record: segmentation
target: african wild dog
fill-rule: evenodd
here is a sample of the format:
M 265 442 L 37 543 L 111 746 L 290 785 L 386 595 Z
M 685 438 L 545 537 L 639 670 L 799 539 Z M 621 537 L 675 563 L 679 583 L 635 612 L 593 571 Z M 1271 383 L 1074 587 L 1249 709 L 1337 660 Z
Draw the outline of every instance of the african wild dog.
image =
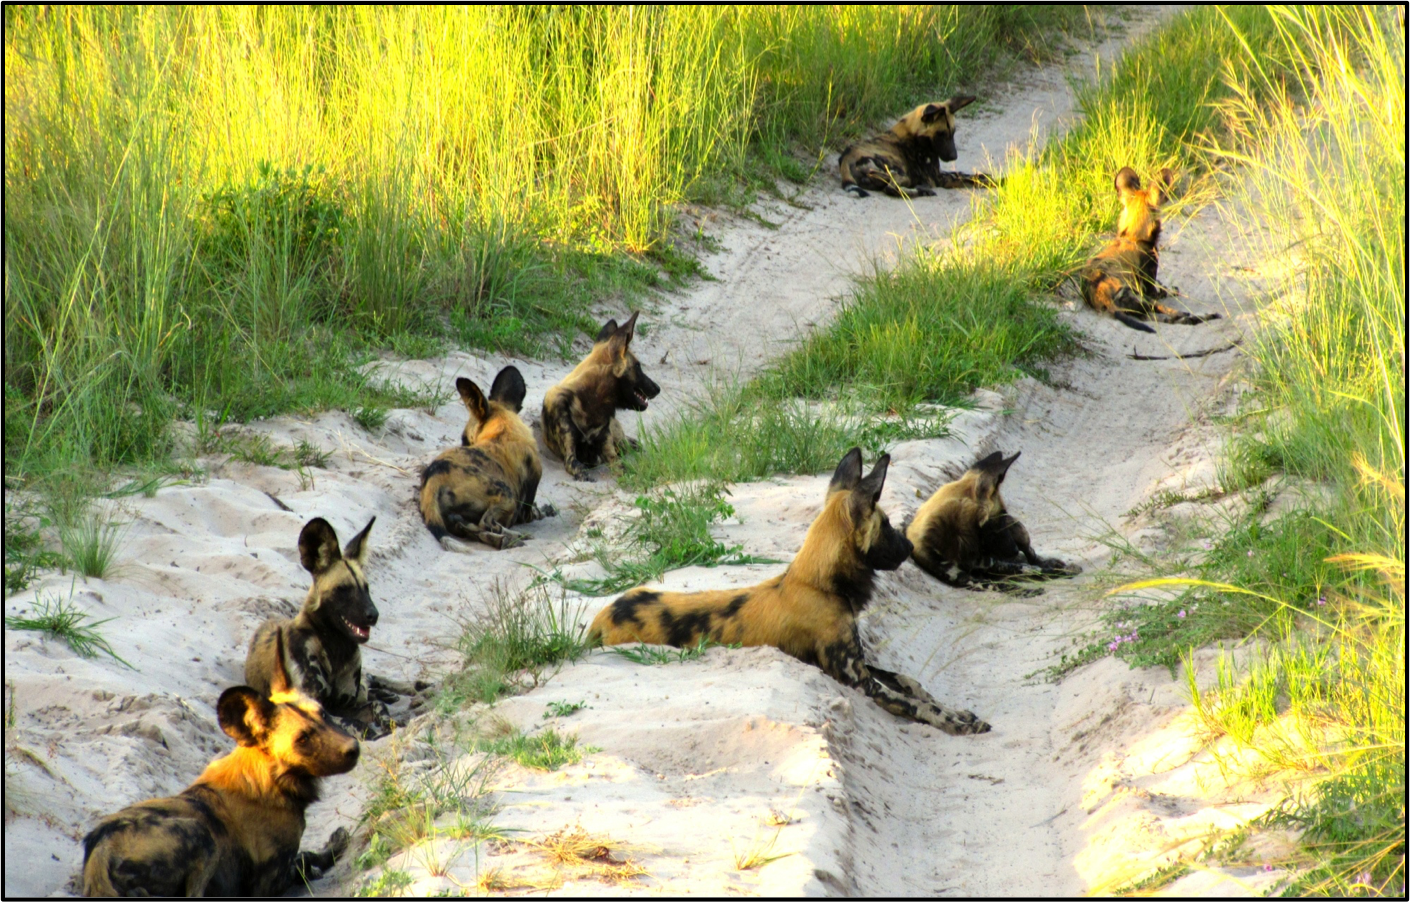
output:
M 1093 309 L 1110 315 L 1131 328 L 1150 333 L 1156 331 L 1141 320 L 1148 318 L 1168 323 L 1192 325 L 1219 318 L 1219 313 L 1196 315 L 1156 302 L 1170 293 L 1157 282 L 1158 256 L 1157 244 L 1161 230 L 1160 207 L 1173 185 L 1174 173 L 1166 167 L 1148 190 L 1142 190 L 1139 176 L 1130 167 L 1123 167 L 1115 176 L 1115 186 L 1123 206 L 1119 217 L 1116 237 L 1086 264 L 1080 276 L 1082 297 Z
M 1081 572 L 1081 566 L 1038 556 L 1033 549 L 1026 528 L 1007 512 L 999 490 L 1007 472 L 1021 452 L 1006 459 L 1001 452 L 995 452 L 976 462 L 961 478 L 942 486 L 922 505 L 905 531 L 914 548 L 913 557 L 922 569 L 949 585 L 977 590 L 992 588 L 1028 595 L 1042 594 L 1040 589 L 1022 589 L 1003 580 L 1013 577 L 1030 579 L 1072 576 Z
M 363 678 L 360 647 L 368 638 L 380 615 L 371 598 L 364 570 L 368 552 L 367 537 L 376 517 L 339 552 L 337 534 L 323 518 L 312 518 L 301 530 L 298 545 L 302 564 L 314 579 L 300 613 L 294 619 L 265 621 L 250 641 L 245 667 L 245 682 L 259 692 L 269 694 L 280 673 L 287 673 L 296 689 L 314 700 L 364 739 L 375 739 L 389 732 L 394 723 L 387 706 L 401 695 L 412 696 L 413 709 L 423 701 L 417 695 L 430 686 L 425 683 L 408 684 L 376 677 Z
M 659 394 L 660 387 L 647 376 L 630 348 L 638 313 L 634 313 L 620 328 L 612 318 L 602 327 L 589 354 L 574 370 L 546 394 L 543 405 L 542 427 L 546 446 L 564 461 L 565 470 L 577 480 L 592 481 L 589 469 L 601 463 L 612 464 L 625 448 L 636 444 L 626 437 L 615 415 L 618 409 L 647 410 L 648 401 Z
M 525 536 L 509 529 L 557 513 L 551 505 L 535 506 L 535 498 L 542 471 L 536 440 L 519 415 L 526 392 L 524 380 L 516 367 L 507 365 L 495 377 L 488 400 L 474 382 L 462 376 L 456 380 L 456 388 L 471 417 L 462 433 L 461 446 L 443 451 L 422 471 L 419 502 L 423 519 L 431 533 L 449 551 L 467 551 L 471 548 L 459 539 L 477 540 L 499 550 L 524 544 Z
M 974 96 L 957 96 L 941 103 L 923 104 L 905 115 L 887 132 L 849 147 L 838 157 L 843 188 L 858 198 L 869 196 L 867 189 L 880 190 L 891 196 L 934 196 L 932 188 L 991 187 L 995 181 L 987 175 L 944 172 L 939 169 L 939 161 L 952 162 L 957 159 L 954 137 L 955 122 L 954 113 L 976 100 Z
M 351 771 L 359 758 L 359 741 L 326 720 L 319 704 L 291 685 L 281 667 L 277 669 L 268 695 L 245 686 L 226 689 L 217 702 L 218 723 L 239 745 L 232 752 L 210 763 L 192 785 L 176 796 L 141 801 L 105 818 L 84 839 L 83 895 L 89 896 L 138 895 L 163 896 L 277 896 L 331 868 L 349 844 L 348 830 L 339 827 L 319 852 L 299 852 L 307 807 L 319 797 L 321 778 Z
M 871 598 L 875 570 L 896 570 L 911 553 L 911 543 L 892 527 L 885 513 L 877 505 L 890 460 L 884 454 L 864 479 L 860 449 L 852 448 L 841 461 L 830 482 L 822 511 L 810 527 L 799 552 L 784 574 L 748 589 L 674 593 L 638 588 L 626 593 L 597 614 L 589 629 L 588 640 L 608 645 L 641 642 L 688 646 L 705 636 L 716 642 L 774 646 L 803 661 L 817 666 L 841 683 L 860 689 L 890 713 L 931 725 L 951 734 L 984 733 L 991 727 L 970 712 L 949 708 L 935 701 L 916 680 L 866 663 L 856 620 Z

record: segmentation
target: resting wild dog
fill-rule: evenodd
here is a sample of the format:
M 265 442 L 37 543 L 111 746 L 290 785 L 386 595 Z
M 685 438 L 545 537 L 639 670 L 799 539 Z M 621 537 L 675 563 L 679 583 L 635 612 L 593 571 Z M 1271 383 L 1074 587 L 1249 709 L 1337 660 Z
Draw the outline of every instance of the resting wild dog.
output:
M 179 795 L 136 803 L 102 820 L 84 839 L 83 893 L 87 896 L 139 895 L 162 896 L 276 896 L 332 867 L 349 843 L 348 831 L 338 828 L 320 852 L 299 852 L 307 807 L 319 797 L 321 778 L 351 771 L 359 758 L 359 741 L 326 720 L 319 704 L 292 687 L 281 667 L 276 669 L 271 693 L 266 696 L 245 685 L 224 690 L 217 704 L 219 726 L 239 744 L 234 751 L 210 763 L 196 781 Z
M 1053 558 L 1043 558 L 1034 553 L 1026 528 L 1006 511 L 999 489 L 1007 472 L 1021 452 L 1006 459 L 1001 452 L 995 452 L 976 462 L 961 478 L 942 486 L 922 505 L 905 531 L 914 548 L 913 557 L 922 569 L 949 585 L 979 590 L 992 588 L 1029 595 L 1041 594 L 1041 590 L 1024 590 L 1003 580 L 1008 577 L 1045 578 L 1077 575 L 1082 567 Z
M 519 415 L 527 389 L 518 368 L 506 365 L 495 377 L 488 400 L 474 382 L 462 376 L 456 380 L 456 388 L 471 417 L 462 434 L 461 446 L 444 451 L 421 472 L 420 509 L 429 531 L 448 551 L 470 550 L 460 539 L 477 540 L 500 550 L 522 545 L 526 537 L 508 528 L 557 513 L 549 504 L 539 508 L 534 503 L 542 471 L 536 440 Z
M 638 313 L 634 313 L 620 328 L 612 318 L 602 327 L 589 354 L 572 372 L 546 394 L 543 405 L 542 428 L 546 446 L 564 461 L 565 470 L 577 480 L 593 481 L 588 469 L 603 463 L 612 464 L 626 447 L 635 444 L 627 439 L 615 415 L 618 409 L 647 410 L 648 401 L 659 394 L 660 387 L 645 374 L 630 348 Z
M 269 694 L 281 674 L 287 674 L 294 689 L 315 700 L 364 739 L 374 739 L 388 733 L 394 723 L 386 705 L 401 695 L 413 696 L 412 707 L 420 706 L 416 694 L 430 686 L 420 682 L 414 685 L 375 677 L 363 678 L 360 645 L 366 642 L 380 615 L 371 598 L 364 572 L 368 549 L 366 540 L 376 517 L 339 552 L 337 534 L 323 518 L 312 518 L 301 530 L 298 546 L 302 565 L 313 575 L 313 583 L 300 612 L 294 619 L 266 621 L 252 636 L 245 665 L 245 682 L 259 692 Z
M 705 637 L 720 643 L 739 643 L 746 646 L 771 645 L 807 663 L 814 664 L 841 683 L 859 688 L 890 713 L 931 725 L 951 734 L 984 733 L 991 727 L 971 713 L 940 705 L 912 678 L 878 669 L 865 661 L 856 620 L 871 598 L 875 570 L 896 570 L 911 553 L 911 543 L 892 527 L 885 513 L 877 505 L 890 460 L 884 454 L 864 479 L 860 449 L 854 447 L 843 457 L 830 482 L 823 510 L 811 525 L 798 554 L 783 574 L 749 589 L 680 593 L 661 592 L 644 588 L 633 589 L 599 612 L 589 628 L 588 641 L 609 645 L 640 642 L 687 646 Z
M 891 196 L 934 196 L 932 188 L 991 187 L 995 181 L 986 175 L 943 172 L 939 169 L 939 161 L 952 162 L 958 158 L 954 142 L 955 112 L 976 100 L 974 96 L 958 96 L 941 103 L 922 104 L 904 116 L 887 132 L 849 147 L 838 157 L 843 189 L 859 198 L 869 196 L 867 189 L 880 190 Z
M 1156 331 L 1140 319 L 1149 318 L 1168 323 L 1192 325 L 1219 318 L 1219 314 L 1196 315 L 1159 303 L 1157 299 L 1168 297 L 1168 291 L 1157 283 L 1158 255 L 1157 243 L 1161 230 L 1160 207 L 1173 185 L 1174 172 L 1164 168 L 1149 189 L 1143 191 L 1139 176 L 1130 167 L 1123 167 L 1115 176 L 1115 186 L 1123 206 L 1119 218 L 1116 238 L 1087 263 L 1081 274 L 1081 289 L 1084 300 L 1097 311 L 1108 314 L 1133 329 L 1150 333 Z

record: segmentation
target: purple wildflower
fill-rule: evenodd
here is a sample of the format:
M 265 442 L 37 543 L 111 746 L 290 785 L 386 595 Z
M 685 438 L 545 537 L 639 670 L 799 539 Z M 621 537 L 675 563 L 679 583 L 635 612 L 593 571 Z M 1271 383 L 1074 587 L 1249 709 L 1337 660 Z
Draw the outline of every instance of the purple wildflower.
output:
M 1274 870 L 1274 866 L 1271 864 L 1264 864 L 1263 869 L 1266 872 L 1271 872 Z
M 1255 555 L 1253 549 L 1249 549 L 1247 553 L 1247 556 L 1251 558 Z
M 1325 596 L 1319 596 L 1317 602 L 1318 606 L 1325 606 L 1326 602 Z
M 1108 645 L 1108 651 L 1115 652 L 1120 644 L 1119 641 L 1114 641 Z
M 1177 617 L 1179 619 L 1184 619 L 1186 616 L 1186 611 L 1182 609 L 1178 612 Z

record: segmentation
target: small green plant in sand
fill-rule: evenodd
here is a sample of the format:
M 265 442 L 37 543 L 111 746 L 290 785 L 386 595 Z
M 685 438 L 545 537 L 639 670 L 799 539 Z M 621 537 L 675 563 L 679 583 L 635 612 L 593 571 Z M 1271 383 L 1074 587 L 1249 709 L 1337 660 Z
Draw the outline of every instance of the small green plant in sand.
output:
M 544 719 L 564 717 L 570 716 L 578 711 L 587 707 L 586 701 L 581 701 L 573 703 L 565 702 L 553 701 L 548 703 L 542 717 Z
M 669 570 L 690 566 L 736 565 L 773 562 L 768 559 L 742 554 L 742 546 L 725 546 L 710 535 L 709 528 L 712 523 L 734 516 L 734 508 L 723 499 L 727 491 L 718 484 L 705 484 L 680 489 L 668 488 L 652 496 L 639 496 L 634 503 L 640 513 L 627 532 L 627 546 L 653 549 L 644 557 L 625 557 L 612 553 L 604 545 L 598 548 L 597 559 L 609 573 L 605 578 L 564 580 L 565 588 L 587 595 L 599 596 L 617 592 L 658 579 Z
M 381 873 L 374 879 L 370 880 L 357 890 L 357 897 L 398 897 L 404 895 L 406 890 L 413 884 L 413 878 L 408 872 L 400 870 L 388 870 Z
M 547 582 L 537 581 L 521 593 L 511 593 L 498 581 L 491 587 L 483 612 L 465 622 L 454 646 L 461 656 L 461 668 L 447 677 L 436 701 L 437 709 L 446 714 L 454 713 L 470 702 L 490 702 L 523 686 L 513 677 L 525 673 L 535 678 L 542 669 L 581 657 L 586 651 L 573 606 L 564 594 L 551 598 Z
M 719 647 L 734 649 L 742 647 L 739 643 L 725 644 L 717 643 L 705 636 L 701 636 L 696 644 L 678 648 L 646 644 L 624 645 L 610 646 L 607 651 L 632 662 L 643 665 L 662 665 L 697 660 L 710 648 Z
M 32 611 L 21 611 L 18 615 L 4 617 L 4 624 L 7 629 L 43 632 L 63 641 L 80 657 L 92 658 L 101 653 L 131 668 L 130 664 L 115 653 L 96 628 L 116 618 L 108 618 L 88 623 L 89 615 L 74 602 L 71 588 L 68 600 L 56 594 L 42 593 L 36 597 Z
M 579 746 L 576 735 L 562 735 L 550 727 L 531 734 L 513 731 L 508 734 L 491 739 L 482 739 L 475 744 L 478 750 L 505 757 L 527 768 L 549 771 L 556 770 L 564 765 L 577 763 L 583 756 L 601 750 L 591 746 Z
M 59 568 L 65 561 L 60 554 L 45 548 L 39 529 L 48 524 L 37 503 L 19 498 L 19 493 L 6 491 L 4 499 L 4 591 L 7 596 L 26 588 L 39 570 Z

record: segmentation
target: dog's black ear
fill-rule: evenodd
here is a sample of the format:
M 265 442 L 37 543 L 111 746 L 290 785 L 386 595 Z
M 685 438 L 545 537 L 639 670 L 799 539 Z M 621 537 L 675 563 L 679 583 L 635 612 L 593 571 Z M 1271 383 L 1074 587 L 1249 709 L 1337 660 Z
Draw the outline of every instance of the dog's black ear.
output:
M 959 95 L 952 98 L 945 103 L 952 114 L 974 102 L 977 98 L 971 95 Z
M 1018 459 L 1022 452 L 1015 453 L 1012 457 L 1002 459 L 996 471 L 997 481 L 1001 483 L 1012 464 Z
M 346 546 L 343 552 L 344 559 L 355 561 L 360 567 L 364 565 L 368 549 L 366 539 L 376 519 L 375 514 L 367 524 Z
M 1127 193 L 1141 190 L 1141 180 L 1134 170 L 1129 167 L 1124 167 L 1115 175 L 1115 185 L 1119 196 L 1124 197 Z
M 862 473 L 862 455 L 859 447 L 853 447 L 844 456 L 839 463 L 832 477 L 828 487 L 828 494 L 838 491 L 852 490 L 860 481 Z
M 611 318 L 603 325 L 593 343 L 599 343 L 609 339 L 618 331 L 618 325 L 615 318 Z
M 1149 193 L 1150 202 L 1158 206 L 1162 204 L 1169 198 L 1176 176 L 1175 172 L 1171 168 L 1162 168 L 1154 180 Z
M 633 313 L 629 319 L 619 327 L 609 340 L 609 345 L 614 355 L 619 356 L 625 354 L 634 334 L 634 329 L 640 311 Z
M 510 408 L 517 413 L 521 411 L 523 402 L 526 395 L 526 385 L 520 372 L 513 364 L 503 368 L 496 376 L 491 388 L 489 399 Z
M 852 493 L 866 500 L 871 507 L 876 507 L 878 500 L 881 500 L 881 486 L 885 486 L 885 472 L 891 465 L 891 454 L 883 454 L 866 478 L 861 482 L 857 483 L 857 488 Z
M 921 115 L 921 122 L 928 124 L 941 117 L 945 111 L 945 107 L 941 104 L 931 103 L 926 106 Z
M 463 377 L 458 377 L 456 383 L 457 390 L 470 414 L 480 423 L 484 423 L 488 418 L 489 413 L 487 400 L 478 386 L 470 379 Z
M 971 468 L 983 471 L 991 471 L 999 465 L 1003 459 L 1003 453 L 999 451 L 995 451 L 976 461 Z
M 298 543 L 301 563 L 305 569 L 316 577 L 341 559 L 336 533 L 328 522 L 321 518 L 314 518 L 307 522 L 301 531 Z
M 226 689 L 217 702 L 218 722 L 222 729 L 242 746 L 257 747 L 260 743 L 260 737 L 265 734 L 274 715 L 274 705 L 268 700 L 263 698 L 253 689 L 247 686 L 239 686 Z

